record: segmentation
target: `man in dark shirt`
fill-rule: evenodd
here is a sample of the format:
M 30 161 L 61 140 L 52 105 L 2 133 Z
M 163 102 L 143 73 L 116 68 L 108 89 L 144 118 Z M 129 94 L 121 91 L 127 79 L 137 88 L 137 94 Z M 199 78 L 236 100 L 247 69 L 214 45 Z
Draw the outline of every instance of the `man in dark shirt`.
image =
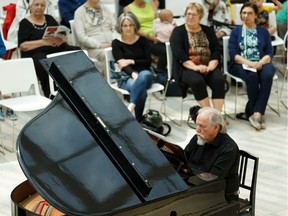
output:
M 185 153 L 189 164 L 194 174 L 202 180 L 207 181 L 218 179 L 225 179 L 226 183 L 225 198 L 228 202 L 232 200 L 238 200 L 239 186 L 238 170 L 239 162 L 239 150 L 237 145 L 233 139 L 227 134 L 227 128 L 223 117 L 221 113 L 215 109 L 210 107 L 204 107 L 199 110 L 196 122 L 196 135 L 194 135 L 185 149 Z

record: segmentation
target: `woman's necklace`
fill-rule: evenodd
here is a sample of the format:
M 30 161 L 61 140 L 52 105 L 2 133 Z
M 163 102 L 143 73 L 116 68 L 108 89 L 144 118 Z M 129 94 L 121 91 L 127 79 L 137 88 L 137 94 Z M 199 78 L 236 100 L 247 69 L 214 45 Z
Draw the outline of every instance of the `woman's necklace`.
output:
M 46 28 L 47 26 L 46 19 L 43 25 L 44 26 L 39 27 L 33 23 L 32 22 L 33 27 L 37 30 L 42 30 Z
M 38 30 L 42 30 L 46 28 L 47 27 L 47 23 L 45 17 L 44 18 L 44 24 L 43 25 L 39 25 L 34 23 L 35 22 L 35 18 L 31 16 L 30 15 L 30 20 L 29 21 L 33 24 L 31 25 L 35 28 L 34 29 Z M 41 23 L 40 21 L 39 23 Z

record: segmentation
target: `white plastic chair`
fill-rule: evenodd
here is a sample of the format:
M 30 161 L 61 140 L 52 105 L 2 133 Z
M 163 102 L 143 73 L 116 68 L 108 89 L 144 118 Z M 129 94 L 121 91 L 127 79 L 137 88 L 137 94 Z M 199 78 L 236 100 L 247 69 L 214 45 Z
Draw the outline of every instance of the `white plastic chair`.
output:
M 170 118 L 168 114 L 167 116 L 166 109 L 166 107 L 165 102 L 167 98 L 166 95 L 169 83 L 174 82 L 176 81 L 173 79 L 172 78 L 172 67 L 173 57 L 171 48 L 170 43 L 171 42 L 167 42 L 165 43 L 166 49 L 167 67 L 167 82 L 165 87 L 164 110 L 164 115 L 172 121 L 179 126 L 182 126 L 183 118 L 183 114 L 184 102 L 193 100 L 193 98 L 187 96 L 187 98 L 185 98 L 181 97 L 181 108 L 180 123 L 179 123 L 173 119 Z
M 70 25 L 71 32 L 72 42 L 71 40 L 72 44 L 71 45 L 75 46 L 79 46 L 78 39 L 77 41 L 77 36 L 75 31 L 74 20 L 71 20 L 69 21 Z
M 115 60 L 114 59 L 112 52 L 112 48 L 111 47 L 109 48 L 105 48 L 106 65 L 107 81 L 108 83 L 111 87 L 113 89 L 117 92 L 121 94 L 122 96 L 126 95 L 130 95 L 130 94 L 127 90 L 119 88 L 117 84 L 117 82 L 113 82 L 111 79 L 110 62 Z M 149 95 L 153 93 L 162 91 L 164 90 L 164 86 L 158 83 L 153 83 L 151 87 L 152 88 L 147 89 L 147 94 Z M 150 106 L 151 96 L 149 99 L 149 108 Z
M 284 37 L 284 39 L 283 48 L 286 54 L 286 65 L 284 65 L 284 72 L 283 81 L 280 92 L 280 98 L 282 97 L 282 93 L 284 86 L 284 84 L 287 84 L 287 80 L 288 66 L 288 50 L 287 46 L 288 40 L 288 31 L 287 31 Z M 281 100 L 281 102 L 284 106 L 287 110 L 288 109 L 287 104 L 286 102 L 285 104 L 285 102 Z
M 58 56 L 67 54 L 75 52 L 82 51 L 88 56 L 88 54 L 87 50 L 74 50 L 70 51 L 66 51 L 53 53 L 47 55 L 47 56 L 45 57 L 50 58 Z M 49 74 L 49 83 L 50 93 L 50 97 L 52 96 L 56 96 L 57 92 L 58 92 L 54 85 L 54 83 L 52 78 Z
M 23 58 L 19 59 L 13 59 L 4 61 L 0 61 L 0 73 L 1 77 L 0 82 L 0 90 L 3 95 L 16 93 L 14 97 L 7 99 L 0 99 L 0 105 L 11 109 L 15 112 L 24 112 L 40 110 L 45 108 L 51 101 L 51 100 L 41 95 L 40 96 L 40 92 L 37 78 L 32 58 Z M 13 145 L 11 151 L 15 151 L 15 135 L 14 137 L 15 129 L 15 120 L 13 123 Z
M 223 63 L 224 75 L 225 75 L 231 79 L 234 79 L 236 83 L 235 96 L 234 115 L 233 119 L 235 119 L 237 112 L 237 98 L 239 94 L 239 90 L 238 92 L 240 82 L 244 87 L 245 83 L 241 78 L 234 76 L 228 72 L 228 63 L 230 60 L 229 50 L 228 45 L 230 36 L 224 36 L 223 39 Z M 274 74 L 273 81 L 276 81 L 276 85 L 277 103 L 277 110 L 276 110 L 268 104 L 266 105 L 268 106 L 277 114 L 280 116 L 279 98 L 278 83 L 278 78 L 277 74 Z M 229 116 L 226 112 L 226 110 L 225 109 L 225 114 L 227 114 Z M 226 106 L 223 107 L 226 109 Z

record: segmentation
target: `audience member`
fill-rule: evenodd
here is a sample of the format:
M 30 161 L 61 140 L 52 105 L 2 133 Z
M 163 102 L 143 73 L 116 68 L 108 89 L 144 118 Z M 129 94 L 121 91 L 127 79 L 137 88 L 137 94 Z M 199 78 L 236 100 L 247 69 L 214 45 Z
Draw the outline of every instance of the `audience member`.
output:
M 8 40 L 15 43 L 18 43 L 18 33 L 19 25 L 20 21 L 30 14 L 30 10 L 29 1 L 31 0 L 18 0 L 16 6 L 16 15 L 9 29 L 7 39 Z M 51 0 L 46 0 L 46 9 L 45 13 L 55 17 L 56 13 L 54 12 L 56 12 L 55 8 L 57 7 L 56 2 L 57 1 Z
M 130 92 L 130 103 L 128 106 L 129 111 L 134 112 L 135 110 L 135 118 L 139 121 L 141 120 L 144 109 L 147 96 L 147 89 L 150 88 L 153 82 L 153 76 L 150 70 L 151 64 L 151 53 L 148 45 L 148 41 L 145 37 L 137 35 L 140 28 L 140 25 L 136 17 L 132 12 L 127 12 L 122 14 L 119 16 L 116 29 L 120 34 L 119 38 L 113 40 L 112 45 L 112 52 L 115 59 L 121 72 L 121 76 L 118 80 L 118 86 Z
M 30 14 L 20 22 L 19 26 L 18 39 L 18 45 L 20 49 L 21 53 L 21 57 L 32 57 L 34 62 L 35 67 L 38 79 L 40 80 L 42 89 L 46 97 L 50 97 L 49 80 L 48 74 L 45 71 L 40 64 L 39 60 L 45 58 L 47 54 L 63 51 L 73 50 L 80 49 L 79 47 L 70 46 L 66 43 L 67 37 L 63 38 L 55 37 L 51 37 L 43 38 L 44 33 L 48 25 L 49 26 L 58 26 L 57 21 L 51 16 L 44 13 L 46 5 L 46 0 L 30 0 Z
M 237 201 L 239 192 L 239 179 L 238 175 L 239 159 L 239 150 L 237 145 L 233 139 L 227 134 L 227 130 L 224 119 L 219 111 L 210 107 L 205 107 L 200 109 L 196 121 L 197 128 L 196 129 L 196 135 L 194 135 L 184 150 L 189 164 L 194 174 L 203 181 L 210 181 L 216 179 L 223 179 L 226 181 L 225 196 L 226 201 L 229 202 L 233 200 Z
M 6 52 L 6 48 L 3 39 L 2 41 L 2 36 L 0 32 L 0 58 L 3 58 Z
M 132 0 L 119 0 L 119 8 L 118 15 L 122 14 L 124 12 L 123 9 L 128 5 L 134 1 Z
M 186 7 L 185 16 L 186 23 L 182 25 L 175 27 L 170 38 L 170 43 L 173 55 L 173 75 L 183 91 L 183 97 L 185 97 L 189 86 L 192 90 L 194 95 L 201 107 L 210 106 L 207 89 L 207 85 L 212 89 L 212 104 L 215 109 L 221 111 L 223 106 L 225 93 L 224 87 L 225 79 L 220 69 L 220 65 L 219 65 L 221 57 L 219 42 L 213 30 L 209 27 L 200 24 L 200 21 L 204 14 L 204 8 L 198 3 L 191 3 Z
M 58 3 L 58 4 L 61 20 L 60 24 L 63 25 L 64 25 L 69 28 L 70 28 L 70 24 L 69 21 L 74 19 L 74 14 L 75 12 L 78 8 L 80 6 L 86 2 L 86 0 L 59 0 Z
M 166 72 L 167 62 L 166 55 L 166 51 L 165 47 L 161 46 L 157 46 L 157 43 L 161 42 L 155 37 L 155 34 L 153 26 L 154 22 L 158 15 L 157 9 L 158 11 L 159 1 L 157 0 L 152 0 L 148 1 L 142 0 L 134 0 L 134 1 L 124 8 L 124 12 L 130 12 L 134 13 L 138 20 L 140 24 L 140 29 L 139 33 L 140 35 L 145 37 L 149 40 L 149 44 L 151 51 L 152 54 L 157 57 L 157 61 L 156 59 L 157 65 L 157 72 L 163 72 L 168 73 Z
M 6 52 L 6 48 L 2 39 L 2 36 L 0 32 L 0 58 L 3 58 Z M 4 119 L 4 113 L 1 105 L 0 108 L 0 120 L 3 121 Z
M 1 61 L 4 56 L 6 52 L 6 48 L 4 42 L 3 43 L 1 32 L 0 35 L 0 59 Z M 8 108 L 7 107 L 6 114 L 7 118 L 14 121 L 15 120 L 17 120 L 17 117 L 13 110 L 12 110 Z M 3 121 L 4 121 L 5 117 L 4 119 L 4 113 L 3 108 L 4 107 L 0 106 L 0 120 Z M 0 88 L 0 97 L 1 99 L 3 95 L 1 93 L 1 86 Z M 5 95 L 4 97 L 6 97 Z
M 276 11 L 280 10 L 283 8 L 282 3 L 277 0 L 272 0 L 272 2 L 276 4 L 275 6 L 265 5 L 264 7 L 263 3 L 266 1 L 264 0 L 250 0 L 251 2 L 252 3 L 256 5 L 258 9 L 257 22 L 257 24 L 267 29 L 271 37 L 277 30 L 277 26 L 269 26 L 269 12 L 270 14 L 273 10 Z
M 76 34 L 78 42 L 81 48 L 87 50 L 90 57 L 95 59 L 99 62 L 96 62 L 96 66 L 101 73 L 106 77 L 106 72 L 105 55 L 104 48 L 111 47 L 111 43 L 115 36 L 115 19 L 113 15 L 108 8 L 101 3 L 100 0 L 88 0 L 76 10 L 74 20 Z
M 283 4 L 283 9 L 279 10 L 276 14 L 277 28 L 278 34 L 283 40 L 287 31 L 288 21 L 288 1 L 286 0 L 285 1 Z
M 165 42 L 166 42 L 170 41 L 170 37 L 172 33 L 172 32 L 176 25 L 173 20 L 173 14 L 171 10 L 167 9 L 164 9 L 159 12 L 158 17 L 160 19 L 154 22 L 154 26 L 155 36 L 159 42 L 160 43 L 156 43 L 152 46 L 159 47 L 159 50 L 163 50 L 166 49 L 165 46 Z M 156 79 L 155 77 L 155 82 L 165 85 L 167 80 L 167 73 L 164 67 L 167 63 L 165 60 L 163 67 L 163 69 L 159 71 L 156 70 L 157 74 Z M 166 60 L 166 59 L 167 58 L 163 59 Z
M 266 128 L 264 116 L 272 85 L 275 68 L 271 62 L 273 55 L 273 50 L 268 30 L 256 24 L 255 22 L 258 12 L 257 6 L 251 3 L 245 3 L 240 10 L 240 17 L 244 24 L 232 30 L 229 41 L 230 64 L 229 69 L 230 73 L 244 80 L 246 84 L 247 88 L 248 101 L 245 112 L 252 126 L 258 130 Z
M 154 25 L 155 36 L 160 42 L 160 44 L 162 44 L 169 41 L 170 39 L 170 37 L 175 26 L 176 26 L 173 20 L 173 14 L 171 10 L 167 9 L 164 9 L 159 12 L 158 16 L 160 20 L 160 22 L 155 22 Z
M 203 0 L 202 4 L 204 8 L 204 15 L 200 22 L 201 24 L 213 27 L 216 35 L 218 39 L 222 39 L 222 37 L 226 35 L 230 35 L 231 31 L 231 29 L 227 26 L 231 25 L 231 19 L 226 7 L 226 4 L 221 0 L 211 0 L 213 1 L 207 0 Z

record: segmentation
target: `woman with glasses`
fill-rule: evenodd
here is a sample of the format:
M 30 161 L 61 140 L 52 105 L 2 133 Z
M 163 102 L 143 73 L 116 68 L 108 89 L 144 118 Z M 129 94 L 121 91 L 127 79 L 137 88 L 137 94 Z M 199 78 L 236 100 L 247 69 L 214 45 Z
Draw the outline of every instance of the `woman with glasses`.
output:
M 183 91 L 183 97 L 186 97 L 186 92 L 189 86 L 192 90 L 195 98 L 201 107 L 210 106 L 207 89 L 207 85 L 212 89 L 212 106 L 216 109 L 221 112 L 223 106 L 225 93 L 224 86 L 225 80 L 219 66 L 221 55 L 220 48 L 218 40 L 213 30 L 209 27 L 200 24 L 200 21 L 204 14 L 203 7 L 198 3 L 191 3 L 186 7 L 185 14 L 185 24 L 177 27 L 173 30 L 170 40 L 171 47 L 173 55 L 173 75 Z
M 153 76 L 150 70 L 151 64 L 151 54 L 148 43 L 148 39 L 142 36 L 139 36 L 138 33 L 140 28 L 140 24 L 134 14 L 130 12 L 128 12 L 120 15 L 117 22 L 116 29 L 120 34 L 118 38 L 112 41 L 112 52 L 115 60 L 118 65 L 118 67 L 121 71 L 121 77 L 118 78 L 118 86 L 130 92 L 130 102 L 128 108 L 130 112 L 135 112 L 135 118 L 139 121 L 141 120 L 144 109 L 147 96 L 147 90 L 152 86 L 153 80 Z
M 87 0 L 84 4 L 79 7 L 75 12 L 74 19 L 74 25 L 78 43 L 81 48 L 87 50 L 89 57 L 97 60 L 96 66 L 101 73 L 106 77 L 105 56 L 104 48 L 111 47 L 111 43 L 114 37 L 115 27 L 115 21 L 114 16 L 107 7 L 102 4 L 100 0 Z
M 231 33 L 229 41 L 229 49 L 230 59 L 229 72 L 233 75 L 239 77 L 245 81 L 247 88 L 248 102 L 246 106 L 245 113 L 252 126 L 258 130 L 266 128 L 264 116 L 271 90 L 275 68 L 271 62 L 273 55 L 273 49 L 271 43 L 271 39 L 267 30 L 255 24 L 258 12 L 257 6 L 251 3 L 245 3 L 240 10 L 240 15 L 243 25 L 236 27 Z

